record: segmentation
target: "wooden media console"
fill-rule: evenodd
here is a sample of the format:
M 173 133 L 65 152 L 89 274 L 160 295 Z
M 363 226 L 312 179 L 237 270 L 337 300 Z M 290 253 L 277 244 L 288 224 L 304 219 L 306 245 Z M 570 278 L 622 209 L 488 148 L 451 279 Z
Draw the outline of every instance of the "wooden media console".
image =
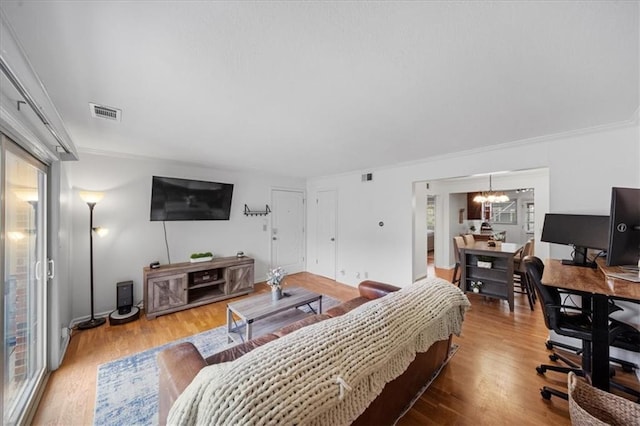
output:
M 145 311 L 147 319 L 153 319 L 158 316 L 234 297 L 252 292 L 254 287 L 254 259 L 247 257 L 233 257 L 214 258 L 210 261 L 194 263 L 189 262 L 164 265 L 157 268 L 145 267 L 143 271 L 143 282 Z

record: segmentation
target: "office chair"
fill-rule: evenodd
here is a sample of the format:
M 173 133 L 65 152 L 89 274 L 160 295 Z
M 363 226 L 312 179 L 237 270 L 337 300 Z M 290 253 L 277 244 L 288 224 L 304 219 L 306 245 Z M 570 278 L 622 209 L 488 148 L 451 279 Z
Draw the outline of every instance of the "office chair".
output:
M 541 365 L 535 368 L 539 374 L 543 374 L 548 370 L 566 373 L 572 372 L 583 377 L 591 371 L 591 352 L 592 334 L 591 313 L 588 309 L 562 305 L 561 292 L 558 288 L 544 285 L 541 280 L 544 270 L 544 264 L 540 259 L 534 256 L 528 256 L 523 259 L 528 281 L 535 288 L 542 306 L 543 317 L 547 328 L 561 335 L 578 339 L 582 342 L 582 366 L 577 365 L 567 358 L 555 353 L 549 356 L 552 361 L 560 360 L 570 367 L 564 367 L 556 365 Z M 623 336 L 629 333 L 633 334 L 634 328 L 618 321 L 611 321 L 609 328 L 609 341 L 611 345 L 619 336 Z M 567 394 L 550 387 L 544 386 L 541 390 L 541 396 L 545 399 L 550 399 L 552 395 L 567 399 Z M 640 400 L 640 393 L 631 389 L 610 381 L 610 385 L 628 393 L 634 396 Z
M 610 346 L 624 349 L 633 352 L 640 352 L 640 332 L 637 330 L 629 330 L 623 332 L 616 336 L 616 338 L 611 344 Z M 555 346 L 572 352 L 577 355 L 581 355 L 583 349 L 561 342 L 554 341 L 549 339 L 545 343 L 546 348 L 552 350 Z M 610 363 L 614 363 L 620 366 L 624 372 L 629 373 L 633 372 L 636 369 L 640 368 L 638 364 L 630 361 L 624 360 L 614 357 L 609 357 Z M 621 310 L 618 306 L 612 303 L 610 306 L 609 313 Z M 613 318 L 611 321 L 616 322 Z
M 460 284 L 462 272 L 460 269 L 461 264 L 460 255 L 460 248 L 465 247 L 465 242 L 462 236 L 453 237 L 453 244 L 455 259 L 455 265 L 454 270 L 453 277 L 451 282 L 459 287 L 460 287 Z

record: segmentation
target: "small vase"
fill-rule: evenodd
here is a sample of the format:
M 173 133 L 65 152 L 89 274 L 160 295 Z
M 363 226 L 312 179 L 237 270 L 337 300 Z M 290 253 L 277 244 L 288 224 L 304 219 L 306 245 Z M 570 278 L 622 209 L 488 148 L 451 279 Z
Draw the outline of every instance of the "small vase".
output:
M 273 302 L 274 301 L 280 300 L 282 297 L 282 289 L 280 288 L 273 288 L 271 294 Z

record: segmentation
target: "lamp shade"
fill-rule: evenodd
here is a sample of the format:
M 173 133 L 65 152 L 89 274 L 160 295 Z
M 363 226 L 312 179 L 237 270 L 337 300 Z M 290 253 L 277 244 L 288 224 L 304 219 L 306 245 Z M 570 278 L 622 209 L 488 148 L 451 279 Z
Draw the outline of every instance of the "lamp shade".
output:
M 93 230 L 99 237 L 103 237 L 107 235 L 109 232 L 108 228 L 100 227 L 94 227 Z
M 87 203 L 97 203 L 103 199 L 104 195 L 102 192 L 85 191 L 81 191 L 79 195 L 80 195 L 81 199 Z
M 19 189 L 14 191 L 14 194 L 21 200 L 27 202 L 31 202 L 38 201 L 38 193 L 36 189 Z

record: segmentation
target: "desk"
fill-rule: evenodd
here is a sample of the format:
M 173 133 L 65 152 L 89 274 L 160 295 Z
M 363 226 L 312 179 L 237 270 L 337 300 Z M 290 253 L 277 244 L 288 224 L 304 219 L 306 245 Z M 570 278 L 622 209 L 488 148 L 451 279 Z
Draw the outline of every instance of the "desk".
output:
M 461 255 L 461 260 L 460 258 L 462 273 L 461 281 L 463 290 L 467 292 L 472 292 L 473 290 L 471 283 L 481 281 L 483 284 L 480 289 L 479 293 L 487 297 L 503 299 L 508 301 L 510 311 L 514 312 L 514 297 L 513 284 L 514 264 L 513 260 L 515 252 L 519 250 L 522 246 L 515 244 L 509 244 L 505 243 L 499 244 L 494 247 L 489 247 L 487 242 L 480 241 L 476 241 L 473 246 L 467 246 L 460 249 Z M 490 259 L 491 263 L 491 268 L 478 267 L 478 260 L 482 260 L 486 258 Z
M 561 265 L 561 261 L 548 259 L 545 263 L 544 273 L 542 279 L 543 284 L 571 291 L 582 295 L 591 296 L 593 313 L 592 321 L 593 325 L 592 360 L 592 382 L 594 386 L 607 391 L 609 390 L 609 378 L 608 299 L 612 298 L 640 302 L 640 283 L 607 277 L 607 273 L 622 272 L 617 267 L 606 267 L 602 258 L 597 260 L 598 269 L 583 267 Z

